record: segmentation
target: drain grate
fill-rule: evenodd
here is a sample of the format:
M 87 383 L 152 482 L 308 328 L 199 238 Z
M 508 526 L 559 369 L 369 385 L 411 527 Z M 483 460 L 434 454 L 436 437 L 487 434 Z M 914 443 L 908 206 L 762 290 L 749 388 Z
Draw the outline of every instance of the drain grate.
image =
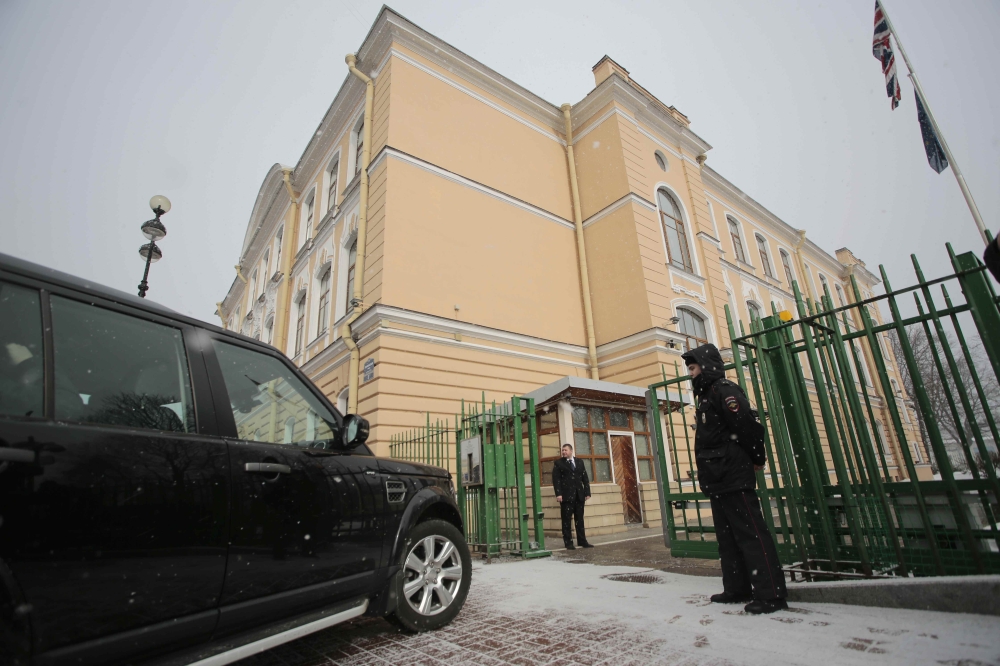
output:
M 665 582 L 659 576 L 651 573 L 621 573 L 619 574 L 610 574 L 602 576 L 601 578 L 618 582 L 624 582 L 650 584 L 662 584 Z

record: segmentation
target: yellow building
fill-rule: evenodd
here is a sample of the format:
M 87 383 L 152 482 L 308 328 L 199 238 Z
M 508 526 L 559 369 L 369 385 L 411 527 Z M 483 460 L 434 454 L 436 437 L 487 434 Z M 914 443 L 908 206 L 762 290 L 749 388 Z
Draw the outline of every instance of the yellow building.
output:
M 634 82 L 624 68 L 606 56 L 594 66 L 595 87 L 574 105 L 555 106 L 384 7 L 351 63 L 356 61 L 295 167 L 274 165 L 263 181 L 243 242 L 236 277 L 218 312 L 227 327 L 272 343 L 298 364 L 343 411 L 357 411 L 372 422 L 370 442 L 378 454 L 388 455 L 389 436 L 423 423 L 426 413 L 452 419 L 462 401 L 497 400 L 532 393 L 541 408 L 542 461 L 557 456 L 560 440 L 586 444 L 596 504 L 587 515 L 594 534 L 622 530 L 631 522 L 659 525 L 659 509 L 645 442 L 642 390 L 673 368 L 685 346 L 711 341 L 724 350 L 730 346 L 723 306 L 748 323 L 750 310 L 795 309 L 790 284 L 795 278 L 813 299 L 827 286 L 845 303 L 849 275 L 856 276 L 866 297 L 879 281 L 846 247 L 830 255 L 705 164 L 710 145 L 690 130 L 690 119 Z M 629 489 L 614 483 L 627 456 L 639 483 Z M 926 450 L 913 451 L 929 477 Z M 892 427 L 883 429 L 900 461 Z M 557 511 L 548 510 L 547 528 L 555 528 Z M 884 409 L 875 388 L 873 406 Z M 901 385 L 893 362 L 893 382 Z

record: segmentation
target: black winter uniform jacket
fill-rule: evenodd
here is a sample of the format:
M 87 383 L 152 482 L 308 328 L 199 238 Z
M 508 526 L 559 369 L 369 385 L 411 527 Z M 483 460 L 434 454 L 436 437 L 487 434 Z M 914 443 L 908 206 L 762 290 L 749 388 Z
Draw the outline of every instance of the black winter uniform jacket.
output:
M 700 399 L 696 413 L 697 425 L 695 441 L 695 452 L 699 483 L 703 494 L 714 495 L 756 488 L 756 477 L 752 455 L 758 458 L 757 464 L 764 464 L 763 451 L 753 453 L 750 449 L 749 427 L 751 421 L 756 422 L 749 403 L 740 387 L 725 378 L 724 363 L 718 350 L 713 344 L 706 344 L 681 355 L 687 364 L 696 363 L 701 366 L 701 374 L 693 380 L 695 396 Z

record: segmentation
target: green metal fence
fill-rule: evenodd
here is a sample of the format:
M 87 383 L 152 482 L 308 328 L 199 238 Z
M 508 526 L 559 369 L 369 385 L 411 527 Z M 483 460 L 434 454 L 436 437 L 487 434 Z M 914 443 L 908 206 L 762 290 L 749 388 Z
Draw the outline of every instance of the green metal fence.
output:
M 391 438 L 390 457 L 431 464 L 449 469 L 456 480 L 458 505 L 462 513 L 466 539 L 472 549 L 488 556 L 511 554 L 529 558 L 551 555 L 545 548 L 541 503 L 540 478 L 534 401 L 516 396 L 506 403 L 462 403 L 460 414 L 455 417 L 455 427 L 450 429 L 448 421 L 431 421 L 428 415 L 425 426 L 401 433 Z M 480 469 L 474 474 L 468 474 L 468 462 L 463 468 L 462 443 L 467 442 L 480 452 Z M 530 510 L 526 489 L 531 484 Z
M 736 331 L 727 306 L 733 360 L 726 367 L 743 388 L 765 426 L 768 464 L 758 475 L 759 496 L 785 568 L 795 576 L 951 575 L 1000 572 L 998 527 L 1000 488 L 990 454 L 1000 440 L 986 387 L 1000 378 L 1000 311 L 996 294 L 975 254 L 956 255 L 948 245 L 954 274 L 927 281 L 913 256 L 917 284 L 894 292 L 882 267 L 884 295 L 864 299 L 852 274 L 852 303 L 835 305 L 827 287 L 818 304 L 802 297 L 797 284 L 793 284 L 797 312 L 775 314 L 751 322 L 751 331 Z M 697 488 L 693 423 L 688 378 L 675 366 L 674 377 L 651 385 L 648 397 L 655 424 L 658 480 L 666 522 L 665 537 L 675 556 L 718 557 L 708 500 Z M 975 363 L 962 323 L 971 320 L 985 354 L 985 362 Z M 923 335 L 933 362 L 930 368 L 917 363 L 911 338 Z M 948 413 L 943 415 L 928 395 L 930 386 L 944 387 Z M 968 478 L 957 478 L 948 444 L 969 468 Z M 900 298 L 914 297 L 917 315 L 904 318 L 900 311 Z M 911 378 L 913 396 L 906 396 L 895 377 L 905 368 Z M 946 416 L 955 427 L 950 442 L 943 436 L 939 421 Z M 890 318 L 880 325 L 869 308 L 886 307 Z M 954 303 L 947 284 L 956 282 L 965 302 Z M 680 401 L 664 402 L 658 397 L 667 391 L 681 393 Z M 896 358 L 886 341 L 895 335 L 902 358 Z

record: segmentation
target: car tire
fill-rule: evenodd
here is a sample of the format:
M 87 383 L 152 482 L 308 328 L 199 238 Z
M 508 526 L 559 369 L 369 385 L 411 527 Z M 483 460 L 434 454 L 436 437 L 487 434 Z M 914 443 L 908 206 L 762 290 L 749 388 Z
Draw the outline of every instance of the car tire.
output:
M 390 582 L 396 602 L 396 610 L 386 618 L 406 631 L 419 632 L 434 630 L 449 624 L 457 615 L 466 600 L 471 580 L 471 558 L 467 544 L 460 530 L 444 520 L 428 520 L 415 526 L 406 539 L 400 555 L 400 569 Z

